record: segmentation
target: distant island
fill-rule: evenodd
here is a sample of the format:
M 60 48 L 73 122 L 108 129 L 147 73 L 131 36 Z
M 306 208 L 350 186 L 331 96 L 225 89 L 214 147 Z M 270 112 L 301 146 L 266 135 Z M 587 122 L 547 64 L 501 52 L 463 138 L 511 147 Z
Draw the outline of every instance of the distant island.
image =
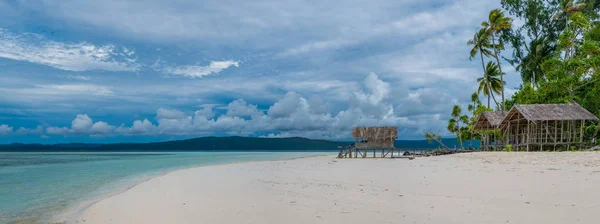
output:
M 231 136 L 233 137 L 205 137 L 182 140 L 160 142 L 142 143 L 91 144 L 81 143 L 54 144 L 50 145 L 40 144 L 25 144 L 17 143 L 0 145 L 0 152 L 158 152 L 181 151 L 337 151 L 339 146 L 346 146 L 352 143 L 351 141 L 340 141 L 320 140 L 296 137 L 286 138 L 264 138 Z M 395 143 L 396 148 L 405 149 L 433 149 L 439 146 L 437 143 L 430 144 L 425 140 L 397 140 Z M 458 144 L 455 138 L 443 139 L 443 143 L 451 147 Z M 478 147 L 480 142 L 473 142 L 474 147 Z M 468 147 L 468 141 L 464 145 Z

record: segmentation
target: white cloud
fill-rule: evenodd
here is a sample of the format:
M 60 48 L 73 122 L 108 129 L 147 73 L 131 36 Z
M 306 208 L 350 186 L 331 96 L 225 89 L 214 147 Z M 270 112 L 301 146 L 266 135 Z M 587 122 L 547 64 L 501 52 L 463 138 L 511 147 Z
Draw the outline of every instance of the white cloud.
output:
M 65 78 L 74 80 L 87 81 L 91 80 L 90 76 L 76 75 L 68 74 L 70 75 L 65 76 Z
M 132 54 L 130 50 L 129 52 L 112 45 L 99 46 L 84 42 L 78 43 L 65 43 L 48 40 L 40 35 L 30 34 L 26 33 L 22 34 L 14 34 L 4 29 L 0 29 L 0 57 L 15 60 L 41 64 L 63 70 L 72 71 L 107 70 L 108 71 L 137 71 L 139 68 L 135 58 L 131 58 Z
M 201 110 L 199 110 L 194 113 L 194 117 L 203 117 L 207 119 L 210 119 L 214 117 L 215 115 L 215 114 L 212 109 L 212 106 L 206 106 Z
M 67 135 L 69 132 L 69 128 L 63 127 L 47 127 L 46 129 L 46 133 L 52 135 Z
M 284 97 L 270 107 L 268 111 L 268 115 L 272 118 L 284 118 L 292 116 L 294 113 L 298 112 L 309 113 L 310 107 L 306 99 L 299 95 L 294 92 L 288 92 Z
M 39 94 L 54 94 L 61 95 L 65 94 L 69 95 L 76 94 L 85 94 L 105 96 L 110 95 L 114 93 L 109 87 L 96 85 L 92 84 L 67 84 L 63 85 L 36 85 L 37 88 L 29 89 L 22 89 L 21 91 L 23 92 Z
M 74 133 L 79 134 L 87 133 L 90 129 L 92 127 L 93 123 L 92 119 L 86 114 L 78 114 L 74 120 L 72 122 L 71 129 Z
M 180 119 L 186 117 L 184 112 L 178 110 L 172 109 L 162 108 L 162 107 L 157 110 L 157 114 L 156 118 L 159 119 Z
M 256 133 L 265 133 L 269 137 L 298 136 L 325 139 L 349 139 L 351 126 L 360 125 L 392 125 L 401 127 L 401 134 L 420 135 L 427 130 L 423 128 L 426 123 L 441 124 L 432 130 L 443 130 L 443 123 L 439 114 L 410 114 L 394 113 L 394 105 L 389 101 L 390 95 L 390 85 L 371 72 L 362 83 L 362 88 L 358 89 L 353 92 L 355 103 L 333 115 L 323 110 L 313 109 L 322 106 L 323 100 L 308 100 L 302 95 L 295 92 L 289 92 L 270 106 L 266 112 L 258 109 L 256 105 L 250 104 L 242 99 L 234 100 L 225 108 L 226 112 L 216 116 L 211 107 L 206 107 L 191 114 L 175 109 L 160 108 L 156 110 L 156 124 L 147 119 L 133 121 L 131 126 L 123 125 L 116 127 L 102 121 L 94 122 L 87 114 L 78 114 L 71 123 L 71 127 L 50 127 L 46 129 L 46 133 L 52 135 L 75 135 L 88 134 L 93 136 L 98 135 L 176 135 L 195 136 L 208 135 L 212 133 L 225 133 L 239 135 L 252 135 Z M 422 102 L 429 102 L 434 95 L 423 91 L 415 93 L 411 93 L 407 100 L 413 100 L 417 98 Z
M 5 124 L 1 124 L 3 125 L 0 125 L 0 135 L 5 135 L 9 134 L 13 132 L 13 127 L 9 126 Z
M 166 74 L 175 75 L 179 75 L 191 78 L 199 78 L 213 74 L 216 74 L 232 66 L 239 67 L 239 62 L 231 60 L 226 61 L 211 61 L 209 65 L 207 66 L 191 65 L 193 66 L 182 66 L 172 67 L 166 66 L 160 70 Z
M 331 40 L 319 41 L 303 44 L 299 46 L 289 49 L 280 54 L 279 56 L 291 56 L 299 54 L 332 49 L 339 48 L 355 43 L 354 41 L 342 39 L 334 39 L 336 40 Z
M 23 135 L 32 134 L 42 134 L 44 130 L 43 126 L 39 125 L 34 129 L 29 129 L 27 128 L 21 127 L 15 132 L 18 134 L 25 134 Z
M 95 122 L 86 114 L 77 114 L 74 120 L 72 120 L 70 128 L 66 127 L 50 127 L 46 128 L 46 133 L 50 135 L 85 135 L 87 134 L 96 136 L 101 135 L 106 135 L 111 133 L 116 128 L 108 123 L 101 121 Z
M 108 123 L 101 121 L 100 121 L 93 124 L 90 130 L 90 134 L 93 135 L 106 135 L 111 133 L 116 127 L 108 124 Z
M 237 99 L 239 100 L 235 100 L 228 104 L 227 109 L 227 115 L 230 116 L 242 116 L 240 117 L 249 116 L 253 116 L 262 115 L 263 113 L 264 112 L 258 110 L 257 106 L 255 105 L 248 104 L 245 100 L 241 99 Z
M 116 129 L 117 134 L 132 135 L 137 135 L 152 134 L 154 131 L 155 127 L 152 123 L 152 122 L 147 119 L 143 119 L 145 120 L 138 120 L 134 121 L 131 127 L 126 127 L 122 125 Z

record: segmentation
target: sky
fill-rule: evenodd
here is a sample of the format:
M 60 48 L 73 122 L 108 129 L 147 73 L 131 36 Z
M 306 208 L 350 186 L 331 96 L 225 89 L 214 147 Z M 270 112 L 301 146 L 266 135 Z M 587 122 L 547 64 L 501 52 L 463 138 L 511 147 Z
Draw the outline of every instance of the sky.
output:
M 476 79 L 482 73 L 479 59 L 471 61 L 467 44 L 492 9 L 501 7 L 498 0 L 356 0 L 352 1 L 276 0 L 251 1 L 233 0 L 202 0 L 146 1 L 116 0 L 12 1 L 0 0 L 0 143 L 133 142 L 150 142 L 207 136 L 302 137 L 337 140 L 350 138 L 351 127 L 361 125 L 390 125 L 399 127 L 399 139 L 423 139 L 425 131 L 447 135 L 446 127 L 452 105 L 459 104 L 465 109 L 477 87 Z M 511 65 L 503 63 L 508 97 L 520 83 L 520 79 Z

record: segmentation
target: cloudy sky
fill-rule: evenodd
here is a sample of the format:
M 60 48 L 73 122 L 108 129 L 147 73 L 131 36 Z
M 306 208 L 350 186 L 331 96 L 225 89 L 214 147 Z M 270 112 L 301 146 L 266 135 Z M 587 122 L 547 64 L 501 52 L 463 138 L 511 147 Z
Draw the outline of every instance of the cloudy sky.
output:
M 348 139 L 353 125 L 394 125 L 399 127 L 401 139 L 422 139 L 425 131 L 444 134 L 449 112 L 453 104 L 466 105 L 476 88 L 476 79 L 482 71 L 477 60 L 469 61 L 467 43 L 491 9 L 500 7 L 499 0 L 359 0 L 355 1 L 271 0 L 256 1 L 222 0 L 127 1 L 123 0 L 0 1 L 0 143 L 23 142 L 55 143 L 60 142 L 134 142 L 156 141 L 214 135 L 219 136 L 233 135 L 274 137 L 297 136 L 327 139 Z M 519 86 L 519 79 L 510 65 L 505 65 L 509 89 Z

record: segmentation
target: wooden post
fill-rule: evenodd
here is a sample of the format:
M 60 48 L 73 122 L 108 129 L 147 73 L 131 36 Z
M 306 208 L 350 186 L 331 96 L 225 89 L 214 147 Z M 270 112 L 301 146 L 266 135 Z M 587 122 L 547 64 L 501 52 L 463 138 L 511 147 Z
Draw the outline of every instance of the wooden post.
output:
M 527 137 L 525 137 L 525 144 L 527 148 L 527 152 L 529 152 L 529 143 L 531 138 L 530 134 L 529 127 L 531 123 L 531 121 L 527 121 Z
M 563 134 L 564 132 L 564 122 L 565 121 L 561 120 L 561 134 L 560 143 L 562 143 L 564 138 Z
M 522 136 L 520 136 L 520 120 L 518 115 L 517 118 L 517 125 L 516 129 L 515 142 L 516 142 L 515 146 L 518 152 L 519 151 L 520 139 L 522 139 Z
M 546 121 L 546 127 L 545 125 L 546 132 L 545 130 L 546 134 L 544 143 L 548 143 L 548 137 L 549 127 L 548 129 L 549 125 L 549 121 Z
M 510 138 L 510 124 L 511 122 L 509 121 L 507 126 L 507 130 L 506 141 L 505 146 L 508 144 L 510 144 L 509 140 Z
M 571 132 L 570 130 L 571 126 L 570 121 L 567 121 L 567 135 L 568 133 L 567 140 L 567 150 L 570 150 L 571 136 Z
M 581 121 L 580 137 L 580 143 L 583 143 L 584 130 L 585 120 L 585 119 Z
M 554 145 L 556 145 L 558 138 L 557 140 L 558 127 L 556 119 L 554 122 L 554 128 L 555 132 L 554 139 Z

